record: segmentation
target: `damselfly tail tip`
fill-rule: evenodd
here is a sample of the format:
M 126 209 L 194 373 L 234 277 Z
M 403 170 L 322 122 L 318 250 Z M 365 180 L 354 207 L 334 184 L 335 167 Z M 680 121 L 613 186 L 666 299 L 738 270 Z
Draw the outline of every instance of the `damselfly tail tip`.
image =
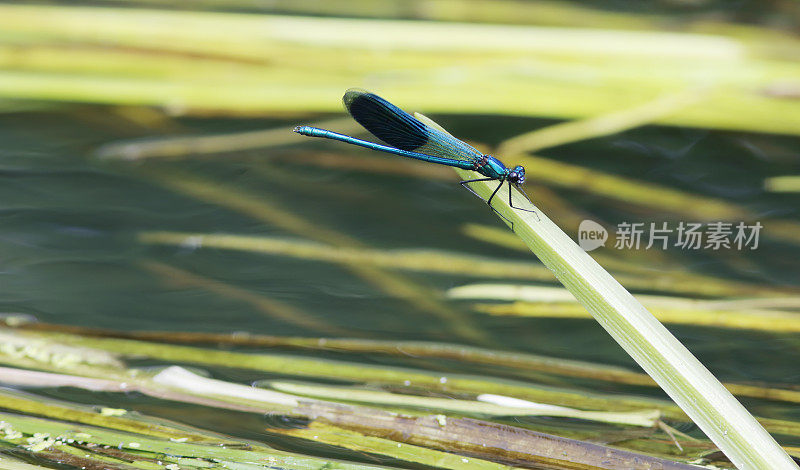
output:
M 322 137 L 327 131 L 313 127 L 309 126 L 298 126 L 293 129 L 293 131 L 302 135 L 316 137 Z

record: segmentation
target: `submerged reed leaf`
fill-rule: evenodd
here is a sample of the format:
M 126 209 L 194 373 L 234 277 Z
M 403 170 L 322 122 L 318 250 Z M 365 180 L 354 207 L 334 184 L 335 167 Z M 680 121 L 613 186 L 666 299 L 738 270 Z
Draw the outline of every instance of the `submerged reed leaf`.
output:
M 696 470 L 695 466 L 591 443 L 545 434 L 517 427 L 467 418 L 452 418 L 441 414 L 415 417 L 399 415 L 395 413 L 379 412 L 364 416 L 343 405 L 334 408 L 308 404 L 299 408 L 304 415 L 315 417 L 315 421 L 364 434 L 416 445 L 508 463 L 515 466 L 553 468 L 596 468 L 622 470 L 634 468 L 661 468 L 665 470 Z
M 306 428 L 284 429 L 275 429 L 271 431 L 315 442 L 320 442 L 357 451 L 386 456 L 401 460 L 443 469 L 464 470 L 513 470 L 510 466 L 473 457 L 467 457 L 460 455 L 410 444 L 398 442 L 343 429 L 321 423 L 314 422 Z
M 125 141 L 116 142 L 104 145 L 95 152 L 96 158 L 105 159 L 137 160 L 153 158 L 179 159 L 184 158 L 195 158 L 200 156 L 274 147 L 296 143 L 298 140 L 296 136 L 283 127 L 271 129 L 223 134 L 158 138 L 145 140 Z M 315 123 L 314 126 L 339 128 L 341 132 L 357 133 L 361 128 L 350 119 L 332 119 Z
M 549 126 L 519 135 L 504 141 L 498 148 L 497 153 L 503 155 L 510 155 L 535 152 L 544 149 L 587 139 L 613 134 L 649 123 L 663 116 L 674 113 L 682 108 L 699 102 L 708 95 L 708 87 L 700 87 L 669 94 L 635 107 L 605 114 L 582 120 L 573 120 Z
M 646 295 L 636 295 L 637 299 L 653 311 L 657 319 L 662 322 L 710 327 L 745 329 L 781 333 L 800 332 L 800 314 L 790 311 L 768 309 L 769 306 L 796 306 L 800 304 L 800 298 L 796 297 L 753 299 L 744 298 L 728 300 L 724 299 L 712 300 Z M 548 318 L 590 318 L 591 316 L 568 291 L 552 287 L 494 284 L 480 284 L 457 287 L 449 290 L 447 296 L 458 299 L 483 299 L 513 302 L 498 304 L 481 304 L 474 306 L 477 311 L 494 315 L 501 315 Z M 760 308 L 753 306 L 768 306 Z
M 374 405 L 389 405 L 461 413 L 495 416 L 544 416 L 576 418 L 592 421 L 648 427 L 654 426 L 660 415 L 659 410 L 645 410 L 629 412 L 616 412 L 588 411 L 565 407 L 531 402 L 493 394 L 482 394 L 477 396 L 475 400 L 464 400 L 418 396 L 349 387 L 328 386 L 305 383 L 283 382 L 269 382 L 262 384 L 274 389 L 294 394 L 320 398 L 363 403 Z
M 795 193 L 800 192 L 800 176 L 794 175 L 786 175 L 784 176 L 776 176 L 765 179 L 764 184 L 764 188 L 766 191 L 778 193 Z
M 319 261 L 416 272 L 443 273 L 482 278 L 520 279 L 550 282 L 554 280 L 552 273 L 534 260 L 525 261 L 496 259 L 468 254 L 428 249 L 410 249 L 382 250 L 355 246 L 335 248 L 327 244 L 286 238 L 224 234 L 158 231 L 138 233 L 138 238 L 141 243 L 180 246 L 194 249 L 205 248 L 225 249 L 291 257 Z M 711 278 L 688 273 L 676 274 L 656 272 L 645 273 L 639 272 L 634 275 L 623 273 L 617 276 L 632 288 L 699 295 L 714 296 L 743 294 L 760 295 L 785 295 L 787 290 L 737 281 Z M 698 283 L 701 279 L 707 282 Z
M 69 332 L 91 337 L 122 338 L 175 343 L 198 344 L 203 343 L 266 348 L 282 348 L 306 350 L 377 354 L 445 359 L 463 363 L 489 365 L 513 371 L 536 371 L 549 374 L 641 386 L 658 386 L 648 375 L 618 366 L 525 353 L 445 343 L 342 338 L 288 337 L 234 333 L 216 333 L 157 331 L 122 331 L 49 324 L 39 322 L 18 325 L 25 328 L 41 331 Z M 758 385 L 727 382 L 724 386 L 737 396 L 793 402 L 800 402 L 800 392 L 790 389 L 786 384 L 764 383 Z M 780 301 L 789 299 L 753 299 L 732 302 L 739 308 L 757 306 L 761 308 L 798 306 L 798 304 Z M 787 427 L 777 422 L 761 418 L 761 422 L 768 422 L 771 430 L 780 428 L 783 433 L 800 435 L 800 428 Z M 149 391 L 142 391 L 155 396 L 164 396 L 164 392 Z M 53 383 L 61 383 L 52 378 L 46 378 Z M 88 388 L 92 385 L 82 384 L 80 388 Z M 579 403 L 575 405 L 586 407 Z
M 672 324 L 692 325 L 702 327 L 724 328 L 771 332 L 780 334 L 795 333 L 800 332 L 800 317 L 797 313 L 765 310 L 738 311 L 734 310 L 691 308 L 650 307 L 659 321 Z M 479 304 L 474 306 L 477 311 L 499 316 L 513 316 L 547 318 L 591 318 L 590 314 L 580 305 L 570 302 L 552 302 L 546 303 L 516 302 L 509 304 Z
M 332 324 L 293 305 L 267 296 L 262 293 L 256 293 L 237 286 L 201 276 L 155 260 L 145 260 L 137 263 L 141 268 L 162 278 L 165 283 L 175 286 L 190 286 L 204 289 L 224 297 L 240 301 L 246 303 L 265 315 L 276 320 L 301 327 L 306 331 L 315 331 L 331 335 L 344 335 L 351 332 L 350 331 Z
M 180 171 L 151 171 L 146 171 L 146 176 L 171 189 L 207 202 L 225 207 L 293 233 L 316 241 L 334 246 L 333 252 L 341 250 L 365 249 L 364 244 L 348 234 L 324 226 L 318 221 L 311 221 L 283 207 L 280 203 L 267 199 L 262 195 L 258 196 L 234 187 L 227 187 L 210 180 Z M 440 300 L 430 287 L 393 272 L 353 260 L 343 259 L 339 263 L 363 280 L 391 296 L 401 299 L 409 304 L 442 320 L 453 333 L 473 342 L 484 343 L 488 342 L 486 332 L 473 323 L 470 319 Z
M 114 468 L 129 469 L 132 462 L 151 461 L 152 465 L 135 467 L 148 469 L 161 468 L 209 468 L 213 469 L 248 468 L 252 470 L 268 468 L 279 468 L 289 470 L 307 470 L 323 468 L 346 470 L 377 470 L 382 467 L 336 461 L 329 459 L 308 457 L 272 449 L 265 446 L 236 442 L 210 445 L 188 442 L 181 439 L 161 439 L 142 434 L 116 431 L 100 427 L 23 416 L 7 413 L 0 413 L 0 421 L 4 432 L 0 432 L 0 441 L 18 445 L 24 445 L 42 459 L 55 463 L 65 462 L 64 453 L 79 448 L 82 465 L 97 468 Z M 110 457 L 121 464 L 116 466 L 107 462 Z M 155 462 L 164 462 L 156 467 Z
M 597 393 L 592 394 L 491 377 L 480 377 L 458 374 L 443 374 L 439 372 L 407 368 L 380 366 L 350 362 L 318 359 L 280 354 L 258 354 L 113 338 L 96 338 L 65 334 L 40 333 L 41 337 L 49 337 L 53 341 L 104 349 L 127 357 L 146 357 L 163 361 L 222 367 L 232 367 L 282 374 L 288 371 L 295 377 L 308 377 L 390 385 L 405 387 L 421 387 L 436 391 L 448 391 L 475 394 L 488 393 L 509 396 L 536 402 L 581 408 L 612 410 L 658 409 L 667 417 L 681 420 L 685 418 L 684 414 L 672 404 L 664 401 L 630 396 L 612 397 Z M 78 372 L 93 377 L 110 375 L 108 369 L 84 369 Z M 0 355 L 0 363 L 13 360 Z M 130 378 L 126 374 L 120 378 Z

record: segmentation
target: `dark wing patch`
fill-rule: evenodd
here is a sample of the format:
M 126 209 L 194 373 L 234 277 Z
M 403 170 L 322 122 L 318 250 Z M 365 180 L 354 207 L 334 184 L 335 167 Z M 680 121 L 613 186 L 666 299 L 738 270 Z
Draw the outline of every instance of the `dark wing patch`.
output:
M 411 115 L 378 96 L 363 90 L 351 89 L 344 94 L 343 101 L 345 106 L 354 119 L 377 138 L 389 145 L 402 150 L 412 151 L 424 145 L 428 140 L 428 128 Z

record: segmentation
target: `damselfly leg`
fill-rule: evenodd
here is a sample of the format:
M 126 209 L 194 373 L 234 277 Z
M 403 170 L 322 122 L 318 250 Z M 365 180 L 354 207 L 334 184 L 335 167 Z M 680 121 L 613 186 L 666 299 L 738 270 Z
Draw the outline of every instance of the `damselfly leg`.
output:
M 495 178 L 478 178 L 480 179 L 465 180 L 458 183 L 469 191 L 474 195 L 482 200 L 488 204 L 491 209 L 510 224 L 513 232 L 513 222 L 491 206 L 491 200 L 502 185 L 505 180 L 501 180 L 499 185 L 492 194 L 492 195 L 488 200 L 484 199 L 468 185 L 471 183 L 476 182 L 498 180 Z
M 475 182 L 487 181 L 496 180 L 496 178 L 478 178 L 480 179 L 465 180 L 458 183 L 468 190 L 474 195 L 479 198 L 487 202 L 486 200 L 485 200 L 470 187 L 469 184 Z
M 470 183 L 497 180 L 496 178 L 478 178 L 480 179 L 464 180 L 459 183 L 474 195 L 488 204 L 491 209 L 510 224 L 513 231 L 514 223 L 494 208 L 490 203 L 504 183 L 506 183 L 507 179 L 500 179 L 498 185 L 488 199 L 484 199 L 475 191 L 469 186 Z M 509 188 L 509 206 L 514 209 L 536 214 L 536 211 L 522 208 L 513 205 L 511 190 L 511 182 L 508 180 Z M 521 187 L 517 186 L 517 187 L 530 202 L 530 199 Z
M 523 208 L 514 206 L 513 203 L 511 193 L 511 183 L 509 180 L 509 206 L 514 209 L 520 210 L 521 211 L 530 212 L 536 215 L 537 221 L 541 220 L 538 215 L 537 211 Z M 520 185 L 516 185 L 517 189 L 521 192 L 530 203 L 533 204 L 530 198 L 524 190 Z

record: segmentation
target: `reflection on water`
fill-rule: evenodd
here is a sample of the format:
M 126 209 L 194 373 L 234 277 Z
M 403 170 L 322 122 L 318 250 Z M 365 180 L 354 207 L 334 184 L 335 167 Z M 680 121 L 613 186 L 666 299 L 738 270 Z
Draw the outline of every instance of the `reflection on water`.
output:
M 500 226 L 491 213 L 450 181 L 293 164 L 292 155 L 308 154 L 310 148 L 342 152 L 393 162 L 390 157 L 303 141 L 274 148 L 175 160 L 99 161 L 92 156 L 101 144 L 153 134 L 153 129 L 120 126 L 111 110 L 91 109 L 91 121 L 80 112 L 52 112 L 48 116 L 16 114 L 2 116 L 3 140 L 2 199 L 5 203 L 2 230 L 4 310 L 29 313 L 48 321 L 120 328 L 268 332 L 274 334 L 315 335 L 334 327 L 358 337 L 466 341 L 452 330 L 453 324 L 466 323 L 487 333 L 486 342 L 548 354 L 614 362 L 628 362 L 602 330 L 590 322 L 536 320 L 475 316 L 469 306 L 434 300 L 450 313 L 439 316 L 383 290 L 355 272 L 359 266 L 191 246 L 156 246 L 139 243 L 136 235 L 144 230 L 274 236 L 337 243 L 343 236 L 360 245 L 383 249 L 427 248 L 512 260 L 533 258 L 469 238 L 460 231 L 465 224 Z M 547 157 L 668 186 L 688 188 L 743 205 L 757 214 L 797 217 L 793 195 L 772 196 L 758 190 L 764 176 L 788 171 L 793 162 L 765 162 L 754 149 L 765 145 L 765 136 L 648 127 L 617 136 L 556 148 Z M 657 253 L 682 269 L 777 287 L 789 287 L 796 279 L 791 253 L 797 253 L 797 246 L 771 239 L 766 225 L 760 248 L 752 253 L 733 250 Z M 739 378 L 777 380 L 788 374 L 794 352 L 785 340 L 759 341 L 745 363 L 737 364 L 719 338 L 734 335 L 738 344 L 749 344 L 751 333 L 693 329 L 684 340 L 708 360 L 717 360 Z M 472 141 L 490 143 L 544 122 L 524 119 L 476 117 L 441 119 L 459 136 L 469 131 Z M 605 222 L 680 220 L 667 214 L 631 214 L 628 207 L 595 196 L 562 190 L 559 195 L 588 215 Z M 175 120 L 180 136 L 212 129 L 233 131 L 282 126 L 272 121 Z M 392 274 L 435 292 L 474 280 L 467 276 L 404 272 Z M 280 308 L 305 312 L 310 323 L 300 324 L 281 320 Z M 771 152 L 788 152 L 797 139 L 775 137 L 769 141 Z M 770 350 L 769 368 L 752 360 L 772 345 L 783 345 L 782 355 Z M 308 237 L 298 237 L 300 223 L 313 227 Z M 249 198 L 252 204 L 225 199 L 236 194 Z M 397 167 L 423 168 L 415 162 L 398 162 Z M 553 330 L 570 335 L 570 341 L 554 337 Z
M 97 150 L 107 143 L 157 135 L 203 135 L 259 129 L 290 129 L 296 122 L 235 119 L 169 119 L 169 125 L 152 128 L 132 125 L 111 109 L 97 108 L 33 114 L 15 113 L 0 115 L 0 199 L 3 205 L 0 241 L 2 311 L 27 313 L 47 322 L 128 330 L 158 330 L 440 341 L 630 366 L 632 362 L 594 321 L 478 315 L 470 302 L 447 300 L 443 293 L 452 287 L 484 280 L 465 271 L 385 268 L 372 259 L 339 259 L 347 250 L 421 249 L 490 258 L 502 261 L 539 263 L 526 253 L 465 235 L 467 224 L 503 228 L 493 213 L 457 186 L 455 177 L 419 163 L 301 139 L 274 146 L 205 155 L 128 161 L 96 158 Z M 796 172 L 798 139 L 731 132 L 693 131 L 675 128 L 651 127 L 559 147 L 545 153 L 548 158 L 737 203 L 759 217 L 798 221 L 796 196 L 768 194 L 759 189 L 765 176 Z M 797 283 L 798 244 L 770 236 L 767 221 L 759 250 L 621 252 L 608 246 L 597 251 L 598 258 L 652 272 L 691 273 L 792 293 Z M 797 334 L 674 325 L 669 328 L 722 380 L 797 383 Z M 553 219 L 585 217 L 612 225 L 628 221 L 678 223 L 680 216 L 658 213 L 581 191 L 543 186 L 533 179 L 529 193 Z M 490 375 L 596 389 L 591 380 L 563 379 L 442 359 L 316 352 L 309 355 L 459 373 Z M 321 252 L 311 257 L 302 244 L 291 246 L 292 254 L 211 248 L 190 240 L 175 245 L 142 243 L 142 232 L 244 235 L 323 244 Z M 548 123 L 543 120 L 500 117 L 443 117 L 439 120 L 453 132 L 485 146 Z M 189 424 L 224 429 L 242 437 L 283 442 L 283 448 L 298 450 L 296 442 L 259 436 L 260 421 L 237 431 L 238 418 L 225 423 L 187 409 L 196 419 Z M 168 409 L 135 395 L 104 395 L 103 400 L 168 418 L 184 408 Z M 794 406 L 749 400 L 751 411 L 775 417 L 797 415 Z M 603 383 L 602 390 L 661 396 L 657 390 Z M 67 398 L 92 404 L 98 397 L 72 390 Z M 375 167 L 366 172 L 357 162 L 374 158 Z M 651 294 L 672 295 L 654 284 Z M 573 236 L 578 227 L 564 224 L 565 230 Z M 509 275 L 508 283 L 529 282 Z

